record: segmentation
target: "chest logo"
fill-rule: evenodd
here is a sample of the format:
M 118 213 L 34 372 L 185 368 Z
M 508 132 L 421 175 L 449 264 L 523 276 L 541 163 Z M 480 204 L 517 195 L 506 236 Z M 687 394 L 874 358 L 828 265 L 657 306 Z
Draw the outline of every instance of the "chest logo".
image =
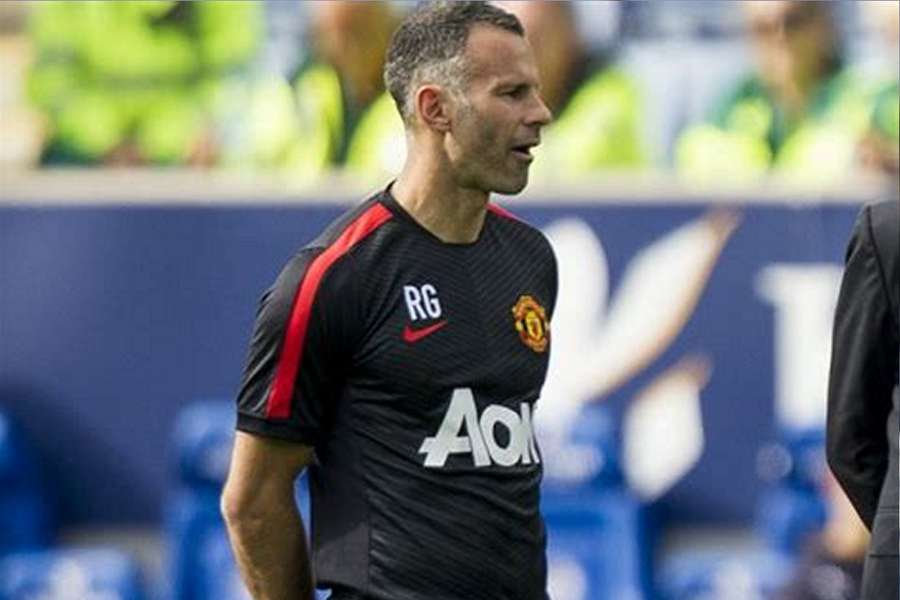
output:
M 421 286 L 407 285 L 403 285 L 403 294 L 407 310 L 411 321 L 437 319 L 442 316 L 442 311 L 437 291 L 434 285 L 427 283 Z
M 535 352 L 541 353 L 547 350 L 549 335 L 549 325 L 547 321 L 545 309 L 531 295 L 521 295 L 512 310 L 515 326 L 523 343 Z
M 419 329 L 413 329 L 408 325 L 404 328 L 402 336 L 404 341 L 409 344 L 413 344 L 446 326 L 448 321 L 444 320 Z

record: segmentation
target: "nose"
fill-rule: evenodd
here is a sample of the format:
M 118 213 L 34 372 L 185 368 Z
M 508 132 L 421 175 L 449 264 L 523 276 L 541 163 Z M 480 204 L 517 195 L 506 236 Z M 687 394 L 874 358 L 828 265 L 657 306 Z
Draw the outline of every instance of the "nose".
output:
M 548 125 L 552 120 L 553 116 L 551 111 L 541 97 L 539 93 L 534 92 L 530 110 L 528 116 L 527 124 L 542 127 Z

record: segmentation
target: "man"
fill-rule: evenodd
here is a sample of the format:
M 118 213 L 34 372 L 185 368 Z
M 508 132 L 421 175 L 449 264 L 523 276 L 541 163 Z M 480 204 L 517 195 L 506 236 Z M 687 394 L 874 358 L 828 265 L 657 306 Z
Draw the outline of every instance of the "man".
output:
M 222 503 L 235 555 L 247 585 L 256 599 L 310 599 L 313 582 L 333 590 L 332 599 L 419 600 L 544 600 L 546 583 L 545 532 L 538 508 L 541 459 L 533 437 L 532 414 L 548 365 L 549 325 L 556 297 L 556 266 L 548 241 L 538 232 L 489 203 L 489 192 L 518 193 L 527 183 L 531 152 L 551 115 L 540 98 L 535 60 L 516 17 L 480 1 L 425 4 L 405 20 L 392 38 L 384 78 L 407 127 L 408 159 L 397 181 L 338 220 L 292 259 L 262 300 L 238 404 L 238 433 Z M 294 478 L 308 465 L 312 500 L 312 562 L 309 558 L 293 495 Z
M 749 180 L 772 171 L 798 180 L 820 184 L 845 175 L 855 165 L 857 144 L 865 132 L 871 105 L 870 85 L 852 69 L 845 68 L 839 33 L 832 3 L 776 0 L 744 2 L 748 33 L 754 51 L 756 66 L 755 72 L 745 77 L 718 108 L 710 123 L 691 127 L 679 136 L 675 156 L 678 169 L 685 176 L 700 183 L 717 183 L 723 180 Z
M 858 220 L 848 249 L 846 269 L 836 310 L 828 403 L 827 432 L 827 452 L 829 465 L 864 523 L 872 533 L 864 568 L 862 600 L 889 600 L 898 598 L 898 551 L 898 445 L 900 398 L 898 387 L 898 362 L 900 358 L 900 299 L 900 263 L 897 256 L 900 239 L 900 210 L 895 200 L 865 207 Z

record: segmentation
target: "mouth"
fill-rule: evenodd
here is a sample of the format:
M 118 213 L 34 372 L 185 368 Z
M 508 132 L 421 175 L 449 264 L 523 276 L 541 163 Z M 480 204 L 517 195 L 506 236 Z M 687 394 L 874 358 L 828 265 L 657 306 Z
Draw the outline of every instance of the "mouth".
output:
M 531 152 L 532 148 L 538 145 L 540 141 L 532 141 L 530 142 L 516 145 L 511 148 L 511 153 L 517 158 L 530 163 L 534 158 Z

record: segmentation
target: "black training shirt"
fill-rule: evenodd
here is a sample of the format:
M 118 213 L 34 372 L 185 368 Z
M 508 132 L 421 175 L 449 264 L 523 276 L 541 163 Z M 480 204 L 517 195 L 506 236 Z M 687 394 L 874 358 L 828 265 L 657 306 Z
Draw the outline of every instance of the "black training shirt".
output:
M 557 291 L 556 265 L 550 245 L 540 232 L 492 204 L 476 243 L 445 244 L 415 222 L 385 190 L 347 213 L 289 261 L 273 286 L 262 296 L 238 402 L 238 429 L 314 446 L 318 463 L 310 468 L 313 561 L 319 587 L 341 586 L 377 600 L 544 600 L 546 596 L 545 530 L 539 511 L 540 455 L 533 436 L 532 417 L 548 365 L 551 319 Z

